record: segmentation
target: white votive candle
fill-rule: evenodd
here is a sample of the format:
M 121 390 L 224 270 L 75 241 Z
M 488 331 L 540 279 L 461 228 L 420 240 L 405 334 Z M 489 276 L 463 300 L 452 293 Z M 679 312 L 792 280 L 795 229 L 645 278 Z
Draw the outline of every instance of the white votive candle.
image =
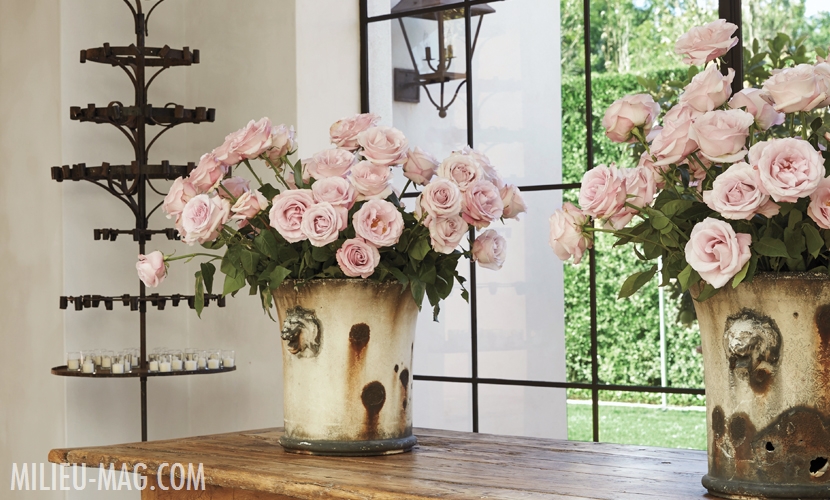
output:
M 67 362 L 67 369 L 70 370 L 78 370 L 80 366 L 80 360 L 78 359 L 69 359 Z
M 222 363 L 223 361 L 223 367 L 226 368 L 232 368 L 234 365 L 234 359 L 232 358 L 223 358 Z
M 138 355 L 132 355 L 131 358 L 131 365 L 133 366 L 137 366 L 140 364 Z
M 149 371 L 152 372 L 158 372 L 159 370 L 159 365 L 158 361 L 154 360 L 149 362 Z
M 111 365 L 112 373 L 115 374 L 123 374 L 124 372 L 124 365 L 121 363 L 115 363 Z
M 159 371 L 162 372 L 170 372 L 172 367 L 170 362 L 168 361 L 164 361 L 159 364 Z
M 132 366 L 129 360 L 130 359 L 125 359 L 124 364 L 124 368 L 125 372 L 130 372 L 131 370 L 131 366 Z
M 83 364 L 83 373 L 94 373 L 94 368 L 95 366 L 93 362 L 89 361 Z
M 190 371 L 195 371 L 197 368 L 197 361 L 193 360 L 189 360 L 185 361 L 185 370 Z
M 207 360 L 207 368 L 210 369 L 218 369 L 220 366 L 220 360 L 218 359 L 211 359 Z
M 173 359 L 171 364 L 172 366 L 172 370 L 175 371 L 181 371 L 183 368 L 183 361 L 179 359 Z
M 97 355 L 94 357 L 94 361 L 96 365 L 100 366 L 102 362 L 102 356 L 98 355 Z
M 112 364 L 112 358 L 108 356 L 104 356 L 103 358 L 102 356 L 101 364 L 102 368 L 111 368 Z
M 199 369 L 205 369 L 206 367 L 206 359 L 204 358 L 199 358 L 197 362 L 197 365 Z

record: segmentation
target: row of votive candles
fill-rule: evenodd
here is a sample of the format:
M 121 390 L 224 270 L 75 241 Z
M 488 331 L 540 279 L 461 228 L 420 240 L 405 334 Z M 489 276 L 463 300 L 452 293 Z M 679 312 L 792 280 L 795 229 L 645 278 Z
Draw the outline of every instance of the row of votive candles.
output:
M 174 350 L 163 348 L 156 348 L 148 357 L 148 372 L 163 372 L 209 370 L 224 368 L 230 368 L 235 366 L 235 352 L 231 350 L 202 350 L 198 349 Z M 129 373 L 140 365 L 140 350 L 136 348 L 129 348 L 116 353 L 112 351 L 98 349 L 85 351 L 71 352 L 67 353 L 67 369 L 87 373 L 109 372 L 113 374 L 120 374 Z

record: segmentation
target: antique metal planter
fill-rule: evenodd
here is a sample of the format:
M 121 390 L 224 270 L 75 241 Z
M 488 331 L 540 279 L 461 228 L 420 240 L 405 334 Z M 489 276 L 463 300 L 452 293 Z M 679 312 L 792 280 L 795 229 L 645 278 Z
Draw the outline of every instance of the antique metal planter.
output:
M 717 296 L 696 305 L 702 339 L 706 387 L 709 470 L 702 484 L 713 494 L 727 498 L 830 498 L 830 316 L 830 277 L 816 274 L 762 274 L 734 289 L 728 285 Z
M 417 441 L 412 434 L 411 373 L 414 336 L 418 310 L 412 295 L 398 283 L 378 283 L 359 279 L 317 280 L 304 283 L 288 281 L 274 292 L 281 330 L 284 371 L 284 398 L 285 432 L 279 443 L 289 452 L 324 455 L 375 455 L 399 453 L 410 450 Z

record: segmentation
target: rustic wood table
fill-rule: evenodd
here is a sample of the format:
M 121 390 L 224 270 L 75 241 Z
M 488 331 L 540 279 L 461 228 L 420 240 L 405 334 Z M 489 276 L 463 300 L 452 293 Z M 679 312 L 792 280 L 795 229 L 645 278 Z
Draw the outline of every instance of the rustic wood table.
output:
M 290 499 L 482 499 L 694 499 L 709 498 L 700 482 L 707 469 L 706 452 L 610 444 L 501 436 L 423 429 L 414 430 L 420 442 L 411 453 L 381 457 L 330 458 L 285 453 L 277 442 L 283 429 L 260 430 L 160 441 L 96 447 L 51 450 L 49 460 L 56 463 L 115 464 L 115 470 L 120 471 L 124 465 L 131 471 L 139 464 L 139 472 L 147 477 L 147 486 L 142 493 L 142 500 L 267 500 Z M 170 468 L 174 463 L 188 464 L 203 464 L 205 491 L 172 489 L 187 483 L 176 479 L 170 484 Z

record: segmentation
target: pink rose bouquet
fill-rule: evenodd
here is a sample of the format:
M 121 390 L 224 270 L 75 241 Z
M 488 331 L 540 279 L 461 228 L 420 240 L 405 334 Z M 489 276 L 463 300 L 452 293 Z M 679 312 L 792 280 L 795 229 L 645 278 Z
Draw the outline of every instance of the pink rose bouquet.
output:
M 727 286 L 736 287 L 763 272 L 799 272 L 830 273 L 830 135 L 824 122 L 826 106 L 830 105 L 830 66 L 823 54 L 816 64 L 805 60 L 803 47 L 789 48 L 790 57 L 769 56 L 776 67 L 757 69 L 762 57 L 754 56 L 754 66 L 746 78 L 758 88 L 746 88 L 732 95 L 733 70 L 722 73 L 717 60 L 737 44 L 736 26 L 721 20 L 691 30 L 677 42 L 676 50 L 691 67 L 684 88 L 677 88 L 675 83 L 646 82 L 651 94 L 628 96 L 611 105 L 602 122 L 609 140 L 624 144 L 632 152 L 632 161 L 621 158 L 620 164 L 637 164 L 634 168 L 598 165 L 583 176 L 577 205 L 567 202 L 550 218 L 550 244 L 557 257 L 578 263 L 593 245 L 594 232 L 610 232 L 620 245 L 633 244 L 640 260 L 663 262 L 629 277 L 622 285 L 620 297 L 630 296 L 660 272 L 662 284 L 675 286 L 683 292 L 692 291 L 696 300 L 705 300 Z M 475 184 L 476 171 L 459 165 L 452 170 L 465 183 L 462 201 Z M 654 102 L 667 103 L 662 119 Z
M 165 278 L 169 261 L 207 257 L 196 274 L 196 310 L 201 314 L 204 292 L 211 293 L 217 266 L 224 275 L 222 295 L 233 294 L 248 285 L 268 312 L 272 306 L 272 294 L 286 278 L 300 282 L 321 279 L 368 279 L 376 281 L 397 281 L 408 287 L 419 306 L 427 297 L 436 316 L 440 301 L 448 297 L 457 282 L 467 296 L 457 269 L 460 258 L 465 256 L 486 269 L 498 270 L 506 258 L 506 240 L 493 229 L 482 230 L 503 219 L 515 219 L 528 208 L 518 188 L 503 181 L 485 154 L 467 147 L 451 154 L 443 163 L 418 147 L 411 148 L 401 130 L 378 125 L 379 117 L 368 113 L 336 121 L 330 128 L 332 146 L 301 160 L 291 158 L 297 150 L 293 126 L 275 125 L 267 118 L 255 121 L 227 136 L 222 145 L 204 155 L 189 176 L 175 180 L 161 205 L 169 218 L 173 219 L 183 242 L 213 250 L 224 249 L 224 254 L 202 252 L 167 257 L 158 252 L 140 256 L 135 268 L 145 285 L 155 287 Z M 275 180 L 266 183 L 252 163 L 255 159 L 265 164 Z M 407 182 L 400 192 L 393 187 L 393 171 L 399 168 Z M 408 210 L 400 200 L 414 197 L 414 209 Z

